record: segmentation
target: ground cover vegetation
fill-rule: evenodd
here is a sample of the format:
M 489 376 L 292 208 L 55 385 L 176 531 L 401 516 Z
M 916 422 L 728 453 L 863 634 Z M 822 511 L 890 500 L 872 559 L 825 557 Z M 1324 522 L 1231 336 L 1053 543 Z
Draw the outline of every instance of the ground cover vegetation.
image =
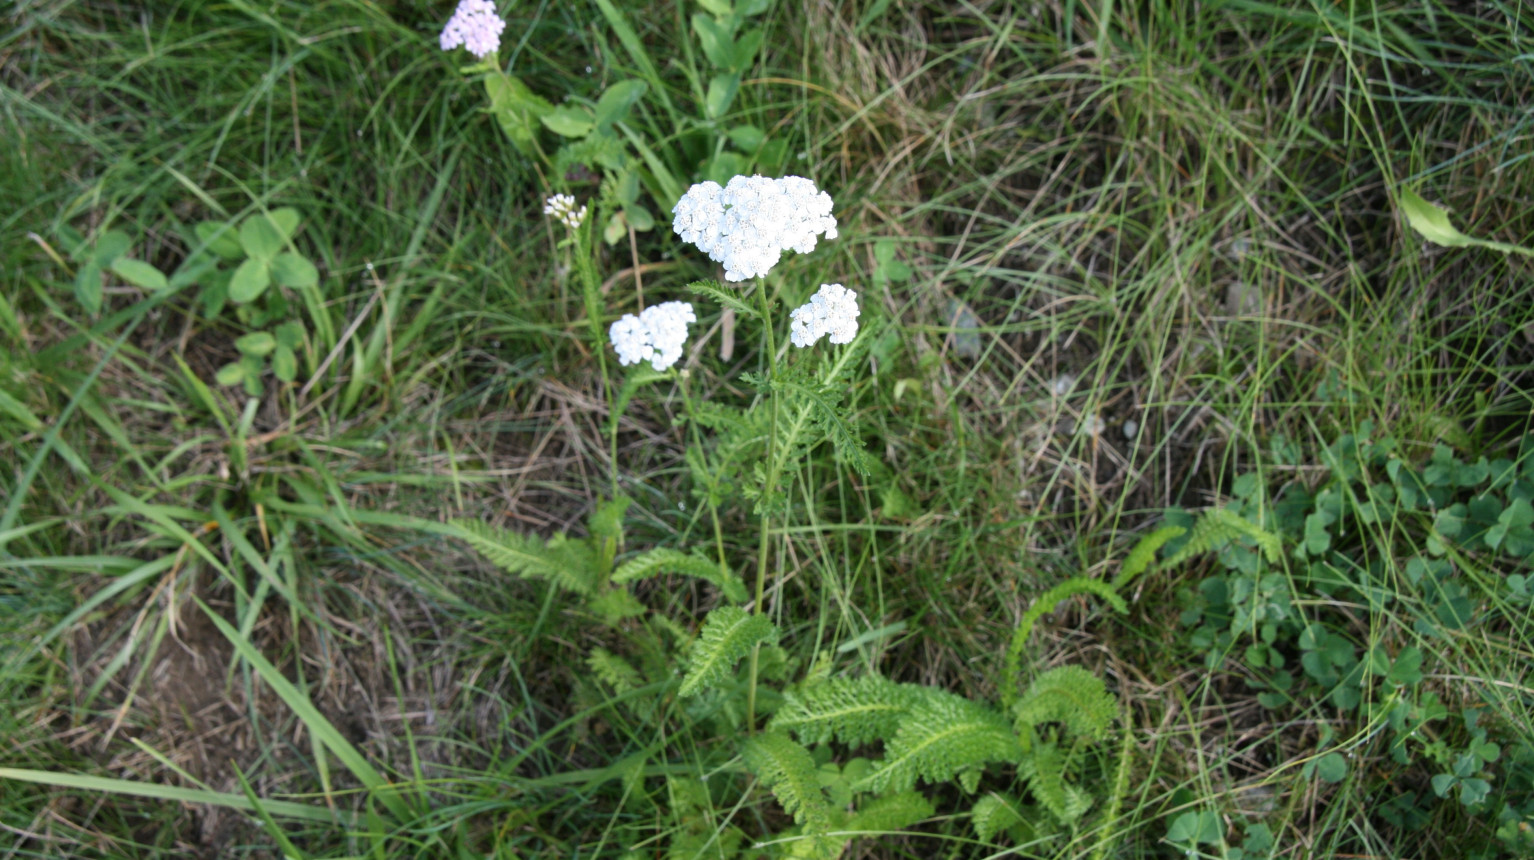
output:
M 730 2 L 462 4 L 415 1 L 20 2 L 0 12 L 0 701 L 0 857 L 1517 857 L 1534 853 L 1534 581 L 1534 447 L 1530 20 L 1519 3 Z M 713 218 L 768 230 L 751 201 L 784 194 L 803 223 L 794 238 L 718 240 Z

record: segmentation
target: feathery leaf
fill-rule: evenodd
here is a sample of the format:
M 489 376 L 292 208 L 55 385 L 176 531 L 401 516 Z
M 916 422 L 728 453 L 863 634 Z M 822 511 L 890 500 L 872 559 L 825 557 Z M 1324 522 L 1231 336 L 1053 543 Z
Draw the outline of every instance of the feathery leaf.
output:
M 597 556 L 585 541 L 571 540 L 559 534 L 546 543 L 538 538 L 492 527 L 471 519 L 454 519 L 450 524 L 457 532 L 456 536 L 466 541 L 488 560 L 515 575 L 545 579 L 567 589 L 588 596 L 594 591 L 599 574 Z
M 1027 737 L 1031 728 L 1046 722 L 1060 722 L 1074 735 L 1101 741 L 1119 714 L 1118 702 L 1107 690 L 1103 680 L 1081 666 L 1062 666 L 1048 671 L 1037 678 L 1013 707 L 1015 726 L 1022 737 Z
M 677 695 L 683 698 L 695 695 L 719 684 L 727 677 L 737 661 L 748 654 L 754 646 L 760 643 L 776 643 L 780 631 L 763 615 L 751 614 L 735 606 L 722 606 L 709 613 L 703 627 L 688 656 L 688 667 Z
M 925 697 L 925 689 L 917 685 L 899 684 L 877 675 L 870 675 L 856 679 L 838 678 L 803 684 L 796 690 L 784 691 L 785 702 L 771 721 L 771 729 L 792 731 L 804 744 L 822 743 L 833 738 L 853 748 L 893 737 L 900 724 Z
M 758 777 L 772 792 L 784 809 L 810 834 L 823 834 L 831 829 L 832 809 L 819 783 L 817 767 L 809 751 L 783 733 L 768 731 L 749 738 L 742 747 L 742 756 L 747 769 Z
M 1115 590 L 1121 590 L 1129 581 L 1149 568 L 1154 561 L 1156 552 L 1167 542 L 1183 535 L 1187 530 L 1180 526 L 1165 526 L 1141 539 L 1126 557 L 1117 576 L 1113 581 L 1112 586 Z
M 623 563 L 613 574 L 611 580 L 615 584 L 622 584 L 659 575 L 663 573 L 675 573 L 697 577 L 718 586 L 729 600 L 742 603 L 748 599 L 746 588 L 739 578 L 716 562 L 696 554 L 687 554 L 674 549 L 656 548 L 645 552 Z
M 1005 717 L 990 707 L 944 691 L 928 689 L 923 699 L 902 722 L 896 734 L 886 743 L 886 757 L 858 788 L 882 793 L 910 790 L 919 778 L 928 782 L 947 781 L 966 769 L 982 767 L 987 763 L 1017 761 L 1021 751 L 1017 738 Z

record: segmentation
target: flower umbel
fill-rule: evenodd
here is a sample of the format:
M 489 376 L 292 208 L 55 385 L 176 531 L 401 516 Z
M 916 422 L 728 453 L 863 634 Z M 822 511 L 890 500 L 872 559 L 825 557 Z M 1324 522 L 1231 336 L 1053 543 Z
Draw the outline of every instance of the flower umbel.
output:
M 618 355 L 620 364 L 626 366 L 648 359 L 656 371 L 668 370 L 680 358 L 687 336 L 687 324 L 697 321 L 691 303 L 672 301 L 646 308 L 640 315 L 627 314 L 613 323 L 609 330 L 609 337 Z
M 822 336 L 829 335 L 832 344 L 846 344 L 851 342 L 857 334 L 859 310 L 856 301 L 856 294 L 840 284 L 823 284 L 809 302 L 794 310 L 791 315 L 791 341 L 797 347 L 806 348 L 817 342 Z
M 766 275 L 787 249 L 806 254 L 814 249 L 820 235 L 833 240 L 837 235 L 832 198 L 804 177 L 792 176 L 776 179 L 759 176 L 735 176 L 722 188 L 711 180 L 692 186 L 674 208 L 673 231 L 725 266 L 725 279 L 736 282 Z
M 572 195 L 556 194 L 546 199 L 544 214 L 562 222 L 572 230 L 578 229 L 585 219 L 587 212 L 587 207 L 583 205 L 577 210 L 575 206 L 576 201 Z
M 440 46 L 445 52 L 461 46 L 477 57 L 483 58 L 498 51 L 500 39 L 506 23 L 497 15 L 494 3 L 489 0 L 461 0 L 440 36 Z

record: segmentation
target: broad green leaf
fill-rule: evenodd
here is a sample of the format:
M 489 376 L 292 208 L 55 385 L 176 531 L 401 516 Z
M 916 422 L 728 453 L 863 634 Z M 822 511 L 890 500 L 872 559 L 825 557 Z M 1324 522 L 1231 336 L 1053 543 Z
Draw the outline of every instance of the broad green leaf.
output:
M 270 271 L 267 260 L 256 257 L 251 257 L 241 264 L 234 272 L 228 288 L 228 298 L 236 303 L 247 303 L 259 297 L 271 283 Z
M 1183 813 L 1174 820 L 1167 833 L 1167 840 L 1176 843 L 1202 843 L 1211 844 L 1219 842 L 1221 837 L 1221 830 L 1218 819 L 1213 813 L 1205 811 Z
M 571 138 L 580 138 L 590 133 L 595 125 L 589 112 L 578 107 L 567 105 L 560 105 L 540 118 L 543 125 L 561 136 Z
M 281 345 L 277 345 L 272 355 L 272 369 L 275 376 L 282 382 L 293 382 L 297 374 L 297 363 L 295 354 L 291 348 Z
M 606 130 L 616 123 L 624 120 L 632 108 L 647 90 L 647 83 L 638 79 L 628 79 L 609 86 L 598 100 L 595 110 L 595 124 L 598 129 Z
M 553 106 L 546 100 L 535 94 L 517 78 L 505 75 L 490 75 L 485 78 L 485 85 L 490 104 L 489 110 L 495 117 L 503 132 L 518 150 L 525 154 L 533 154 L 536 150 L 535 143 L 541 118 L 553 110 Z
M 108 230 L 98 238 L 92 257 L 93 261 L 100 267 L 107 267 L 119 257 L 126 253 L 132 243 L 129 237 L 121 231 L 115 230 Z
M 1316 773 L 1319 778 L 1328 783 L 1337 783 L 1343 780 L 1346 776 L 1348 768 L 1346 759 L 1340 753 L 1332 752 L 1320 758 L 1316 765 Z
M 289 207 L 282 207 L 268 212 L 267 217 L 275 227 L 284 240 L 291 239 L 296 231 L 301 218 L 296 209 Z
M 1445 209 L 1428 202 L 1411 190 L 1403 188 L 1399 190 L 1400 207 L 1410 226 L 1430 242 L 1448 247 L 1480 246 L 1506 253 L 1517 253 L 1527 256 L 1534 256 L 1534 251 L 1517 245 L 1473 238 L 1458 231 L 1450 222 Z
M 762 129 L 751 125 L 739 125 L 728 130 L 727 135 L 736 148 L 744 152 L 755 152 L 765 140 L 766 136 Z
M 193 229 L 198 240 L 206 245 L 208 249 L 218 256 L 229 261 L 240 260 L 246 256 L 238 240 L 236 231 L 223 221 L 205 221 L 197 224 Z
M 625 206 L 623 211 L 628 222 L 636 231 L 643 232 L 653 229 L 655 225 L 655 219 L 647 209 L 641 205 L 636 204 L 629 206 Z
M 705 55 L 709 61 L 716 69 L 725 70 L 730 69 L 734 45 L 732 34 L 725 26 L 720 24 L 712 17 L 703 13 L 695 13 L 691 20 L 693 30 L 697 35 Z
M 711 13 L 720 17 L 727 17 L 733 14 L 734 10 L 728 0 L 699 0 L 699 6 Z
M 265 356 L 271 353 L 277 346 L 276 339 L 268 332 L 254 332 L 238 338 L 235 342 L 235 346 L 242 354 L 256 356 Z
M 291 252 L 285 252 L 276 256 L 272 261 L 270 269 L 271 277 L 280 285 L 293 288 L 306 288 L 314 286 L 318 283 L 318 273 L 316 267 L 304 256 Z
M 750 66 L 763 41 L 763 32 L 761 28 L 752 28 L 744 33 L 732 44 L 730 68 L 737 72 L 742 72 Z
M 269 260 L 278 254 L 284 246 L 284 239 L 275 225 L 264 216 L 258 213 L 247 217 L 239 229 L 239 242 L 249 257 L 263 260 Z
M 95 314 L 100 311 L 102 304 L 102 272 L 98 265 L 92 260 L 81 265 L 77 273 L 74 284 L 74 294 L 77 300 L 88 314 Z
M 131 284 L 147 289 L 158 291 L 168 288 L 169 283 L 164 274 L 148 263 L 142 261 L 126 258 L 119 258 L 111 264 L 111 270 Z
M 710 80 L 706 96 L 705 104 L 706 114 L 709 119 L 718 119 L 726 112 L 737 94 L 740 82 L 740 74 L 724 73 L 715 76 Z
M 234 362 L 224 366 L 216 373 L 215 380 L 219 385 L 228 386 L 237 385 L 245 380 L 245 369 L 240 363 Z
M 614 245 L 626 235 L 627 223 L 624 214 L 620 211 L 613 213 L 603 230 L 603 239 L 609 246 Z
M 296 350 L 303 343 L 304 331 L 302 324 L 294 321 L 288 321 L 277 326 L 274 332 L 277 343 L 292 350 Z

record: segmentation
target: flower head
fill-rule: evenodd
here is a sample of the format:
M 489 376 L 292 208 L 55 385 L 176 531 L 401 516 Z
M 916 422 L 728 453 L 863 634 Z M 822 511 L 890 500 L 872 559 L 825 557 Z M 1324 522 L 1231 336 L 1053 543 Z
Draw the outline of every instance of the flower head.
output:
M 544 214 L 562 222 L 572 230 L 578 229 L 585 219 L 587 212 L 587 206 L 581 205 L 578 210 L 574 207 L 576 202 L 573 196 L 561 194 L 556 194 L 546 199 Z
M 687 336 L 687 325 L 697 321 L 690 303 L 672 301 L 646 308 L 640 315 L 627 314 L 613 323 L 609 330 L 609 336 L 618 355 L 620 364 L 626 367 L 648 359 L 656 371 L 668 370 L 680 358 Z
M 439 42 L 442 50 L 447 51 L 461 46 L 477 57 L 482 58 L 499 51 L 500 37 L 505 27 L 505 21 L 498 16 L 494 3 L 489 0 L 461 0 L 441 34 Z
M 829 195 L 818 190 L 810 180 L 796 176 L 775 179 L 759 176 L 735 176 L 722 188 L 711 180 L 692 186 L 674 208 L 673 231 L 725 266 L 725 280 L 738 281 L 766 275 L 787 249 L 806 254 L 814 249 L 821 234 L 829 239 L 837 237 L 836 220 L 831 214 L 833 202 Z
M 829 335 L 832 344 L 846 344 L 851 342 L 857 334 L 859 310 L 856 301 L 856 294 L 840 284 L 823 284 L 808 303 L 797 308 L 791 313 L 791 342 L 797 347 L 806 348 L 817 342 L 822 336 Z

